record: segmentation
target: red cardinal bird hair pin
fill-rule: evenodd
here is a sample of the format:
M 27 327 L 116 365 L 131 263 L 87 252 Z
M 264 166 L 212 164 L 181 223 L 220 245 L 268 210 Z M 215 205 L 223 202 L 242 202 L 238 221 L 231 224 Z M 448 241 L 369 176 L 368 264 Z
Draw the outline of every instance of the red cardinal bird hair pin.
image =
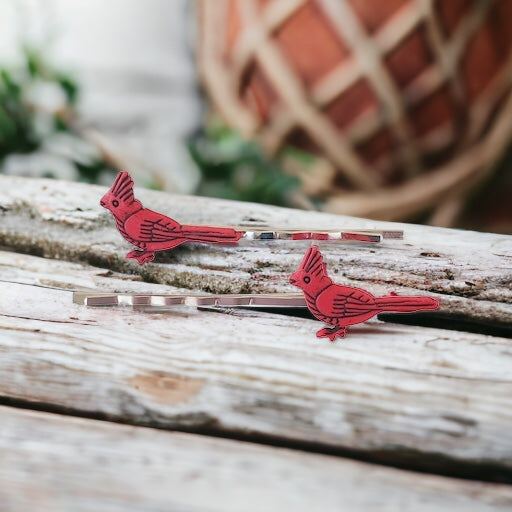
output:
M 320 329 L 317 333 L 317 337 L 328 338 L 333 341 L 338 337 L 346 337 L 348 326 L 361 323 L 380 313 L 387 312 L 413 312 L 439 309 L 439 300 L 424 296 L 399 296 L 393 293 L 389 296 L 377 297 L 362 289 L 336 284 L 328 277 L 322 255 L 316 246 L 311 246 L 307 251 L 298 270 L 290 276 L 289 281 L 304 293 L 230 294 L 213 295 L 209 294 L 154 295 L 136 294 L 89 293 L 75 292 L 73 298 L 74 302 L 92 307 L 107 307 L 130 306 L 143 309 L 148 308 L 152 311 L 156 308 L 172 308 L 178 306 L 225 308 L 302 308 L 307 307 L 316 318 L 332 326 Z
M 364 322 L 377 314 L 385 312 L 413 312 L 439 309 L 439 301 L 434 298 L 423 296 L 399 296 L 393 292 L 390 296 L 375 297 L 367 291 L 362 289 L 336 284 L 329 277 L 322 255 L 317 246 L 313 245 L 307 251 L 298 270 L 291 275 L 289 281 L 302 290 L 308 309 L 318 319 L 332 326 L 320 329 L 317 333 L 317 337 L 322 338 L 326 337 L 333 341 L 338 337 L 342 338 L 346 336 L 349 326 Z
M 118 230 L 125 239 L 138 249 L 129 252 L 126 257 L 135 259 L 141 264 L 152 261 L 156 251 L 169 250 L 187 242 L 222 244 L 237 244 L 241 238 L 253 241 L 286 240 L 322 240 L 338 242 L 352 242 L 377 243 L 385 239 L 400 239 L 404 236 L 402 231 L 358 230 L 325 232 L 302 230 L 285 231 L 281 230 L 244 231 L 228 227 L 221 227 L 182 225 L 175 220 L 162 214 L 143 207 L 142 203 L 135 198 L 133 189 L 134 183 L 128 172 L 120 172 L 108 192 L 100 199 L 100 204 L 111 212 L 115 219 Z
M 111 212 L 115 219 L 117 227 L 122 236 L 130 243 L 139 249 L 131 251 L 125 257 L 136 259 L 139 264 L 152 261 L 155 256 L 155 251 L 172 249 L 186 242 L 199 242 L 231 244 L 236 244 L 244 233 L 230 228 L 182 225 L 173 219 L 144 207 L 134 196 L 133 188 L 134 183 L 128 172 L 120 172 L 108 192 L 100 199 L 100 204 Z

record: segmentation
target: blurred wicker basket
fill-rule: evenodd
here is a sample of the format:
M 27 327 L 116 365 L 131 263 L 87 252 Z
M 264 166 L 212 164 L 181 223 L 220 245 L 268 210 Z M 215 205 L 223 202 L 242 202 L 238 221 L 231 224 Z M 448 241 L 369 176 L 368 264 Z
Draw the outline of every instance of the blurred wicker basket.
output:
M 285 146 L 297 146 L 327 158 L 335 172 L 313 176 L 315 191 L 324 193 L 326 210 L 385 219 L 405 219 L 435 207 L 448 210 L 486 175 L 507 146 L 512 132 L 512 0 L 215 0 L 201 0 L 199 61 L 205 87 L 218 110 L 228 123 L 248 137 L 256 138 L 270 155 Z

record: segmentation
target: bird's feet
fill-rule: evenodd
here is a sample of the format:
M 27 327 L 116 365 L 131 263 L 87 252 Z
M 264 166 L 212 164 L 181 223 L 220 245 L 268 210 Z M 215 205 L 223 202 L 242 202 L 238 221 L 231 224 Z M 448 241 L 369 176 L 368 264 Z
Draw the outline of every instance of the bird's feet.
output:
M 334 342 L 337 337 L 344 338 L 347 334 L 349 330 L 345 327 L 334 327 L 330 328 L 326 327 L 319 330 L 315 335 L 319 338 L 329 338 L 330 342 Z
M 126 254 L 126 258 L 132 258 L 137 260 L 140 265 L 141 265 L 147 262 L 153 261 L 155 257 L 155 253 L 151 251 L 137 250 L 133 250 Z

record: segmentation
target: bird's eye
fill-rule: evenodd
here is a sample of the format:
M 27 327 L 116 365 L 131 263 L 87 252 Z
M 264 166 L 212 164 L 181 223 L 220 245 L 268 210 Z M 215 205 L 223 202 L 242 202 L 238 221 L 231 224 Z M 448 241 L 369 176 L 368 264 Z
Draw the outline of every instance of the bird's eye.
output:
M 306 284 L 310 283 L 311 280 L 309 276 L 305 276 L 303 279 L 303 280 Z
M 115 207 L 118 207 L 119 205 L 119 201 L 115 199 L 112 201 L 112 205 Z

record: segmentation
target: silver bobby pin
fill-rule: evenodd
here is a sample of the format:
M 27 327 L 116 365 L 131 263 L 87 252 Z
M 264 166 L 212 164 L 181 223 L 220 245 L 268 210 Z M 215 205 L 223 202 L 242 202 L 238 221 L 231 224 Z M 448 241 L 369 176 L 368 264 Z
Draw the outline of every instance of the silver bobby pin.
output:
M 290 230 L 260 230 L 256 231 L 243 231 L 242 239 L 259 241 L 264 240 L 311 240 L 334 241 L 344 241 L 372 243 L 379 243 L 385 239 L 403 239 L 403 231 L 379 230 L 334 231 Z
M 261 308 L 306 308 L 306 303 L 302 294 L 298 293 L 276 294 L 237 294 L 215 295 L 168 295 L 134 294 L 91 293 L 73 292 L 73 303 L 94 307 L 107 307 L 126 306 L 146 308 L 151 307 L 164 308 L 178 306 L 209 307 L 238 307 Z
M 171 250 L 184 243 L 205 243 L 229 245 L 237 245 L 241 239 L 252 241 L 267 241 L 276 240 L 297 241 L 301 240 L 343 242 L 378 243 L 385 239 L 403 239 L 403 232 L 394 230 L 348 230 L 344 231 L 299 229 L 279 229 L 250 225 L 249 229 L 229 227 L 183 224 L 168 216 L 144 207 L 140 201 L 135 198 L 133 188 L 133 180 L 127 172 L 120 172 L 109 190 L 100 200 L 100 205 L 110 211 L 116 221 L 116 226 L 123 238 L 135 247 L 125 256 L 130 259 L 136 259 L 140 265 L 153 261 L 157 251 Z

